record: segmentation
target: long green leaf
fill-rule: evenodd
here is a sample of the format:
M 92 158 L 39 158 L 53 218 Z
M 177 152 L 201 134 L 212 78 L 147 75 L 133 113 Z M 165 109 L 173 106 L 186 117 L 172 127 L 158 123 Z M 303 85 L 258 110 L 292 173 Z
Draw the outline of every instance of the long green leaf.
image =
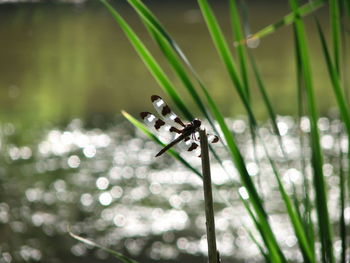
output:
M 299 243 L 300 248 L 304 256 L 304 262 L 315 262 L 315 257 L 312 249 L 309 244 L 305 230 L 301 222 L 300 217 L 298 214 L 297 204 L 293 210 L 292 202 L 285 190 L 276 167 L 272 159 L 267 155 L 268 159 L 275 175 L 281 195 L 286 206 L 288 214 L 290 218 L 296 235 Z M 270 110 L 269 114 L 275 125 L 276 132 L 281 140 L 276 122 L 275 115 L 269 100 L 263 84 L 262 80 L 255 64 L 255 62 L 252 56 L 250 56 L 252 65 L 253 66 L 253 70 L 257 79 L 258 85 L 261 92 L 263 96 L 268 109 Z M 261 139 L 263 145 L 266 153 L 268 153 L 267 148 L 263 139 Z M 282 148 L 282 141 L 280 141 L 281 146 Z
M 271 103 L 264 84 L 259 71 L 256 64 L 255 60 L 253 56 L 249 51 L 248 53 L 255 78 L 256 80 L 257 86 L 262 96 L 263 100 L 268 112 L 269 116 L 271 120 L 274 133 L 277 135 L 280 146 L 284 155 L 285 157 L 286 155 L 285 150 L 283 146 L 281 135 L 278 128 L 276 114 Z
M 304 26 L 300 16 L 297 0 L 289 0 L 290 5 L 296 18 L 295 23 L 297 43 L 300 54 L 301 63 L 305 80 L 305 84 L 307 99 L 308 110 L 310 115 L 311 137 L 312 161 L 314 176 L 313 176 L 316 198 L 316 203 L 319 226 L 319 230 L 322 247 L 321 251 L 322 253 L 322 259 L 324 263 L 330 263 L 334 262 L 331 228 L 327 204 L 327 197 L 323 172 L 323 160 L 321 151 L 320 140 L 317 124 L 318 116 L 316 108 L 316 103 L 314 94 L 312 76 L 308 50 L 307 46 Z
M 269 241 L 268 237 L 265 234 L 265 232 L 252 210 L 250 206 L 248 201 L 243 197 L 241 193 L 238 193 L 241 201 L 246 209 L 256 228 L 259 232 L 266 246 L 268 247 Z M 266 253 L 262 246 L 256 239 L 252 234 L 251 236 L 250 236 L 252 240 L 258 247 L 264 257 L 269 260 L 266 262 L 275 262 L 280 260 L 278 259 L 277 254 L 271 253 Z M 252 231 L 248 231 L 249 234 Z
M 334 94 L 339 108 L 341 117 L 344 122 L 348 134 L 350 134 L 350 116 L 348 106 L 345 97 L 345 95 L 341 86 L 341 84 L 340 77 L 338 72 L 336 63 L 333 63 L 330 54 L 325 38 L 324 34 L 318 20 L 316 20 L 316 23 L 322 47 L 326 62 L 327 67 L 330 77 Z
M 247 65 L 247 56 L 245 47 L 241 45 L 237 45 L 236 47 L 238 56 L 241 73 L 242 79 L 243 87 L 247 96 L 248 101 L 250 97 L 250 96 Z M 244 37 L 241 27 L 241 26 L 237 5 L 237 0 L 230 0 L 230 6 L 231 22 L 233 34 L 234 38 L 237 43 L 241 42 Z
M 91 246 L 96 247 L 107 252 L 108 253 L 112 255 L 116 258 L 125 263 L 138 263 L 138 261 L 133 260 L 122 254 L 118 252 L 108 248 L 102 246 L 88 239 L 82 237 L 75 234 L 70 231 L 67 232 L 75 239 L 81 242 Z
M 213 107 L 213 112 L 221 128 L 227 143 L 233 160 L 237 169 L 238 169 L 241 180 L 247 191 L 249 195 L 249 201 L 251 202 L 258 219 L 262 236 L 269 251 L 270 257 L 274 259 L 272 262 L 284 262 L 286 261 L 278 245 L 274 235 L 270 226 L 267 219 L 267 215 L 262 205 L 261 201 L 253 183 L 250 176 L 247 171 L 244 161 L 241 155 L 233 137 L 226 124 L 223 117 L 217 108 L 216 108 L 214 103 L 212 103 Z
M 312 206 L 309 194 L 309 181 L 307 177 L 306 166 L 307 166 L 305 153 L 306 145 L 303 132 L 301 128 L 299 124 L 300 154 L 301 169 L 303 176 L 303 199 L 304 211 L 303 222 L 304 226 L 310 246 L 315 255 L 315 240 L 314 227 L 313 222 L 311 218 L 312 210 Z M 297 86 L 298 94 L 297 98 L 298 112 L 298 119 L 297 123 L 301 123 L 301 118 L 306 115 L 304 111 L 304 98 L 305 93 L 303 87 L 304 80 L 302 67 L 301 62 L 299 49 L 297 44 L 297 40 L 295 26 L 293 26 L 294 41 L 295 55 L 296 66 L 297 80 Z
M 350 1 L 345 1 L 347 0 L 343 1 L 343 6 L 345 10 L 345 12 L 344 12 L 348 17 L 349 19 L 350 15 Z
M 239 44 L 245 44 L 251 39 L 259 39 L 264 37 L 272 33 L 276 32 L 278 29 L 291 24 L 295 22 L 296 17 L 294 13 L 293 12 L 285 16 L 280 20 L 275 23 L 268 26 L 255 33 L 247 39 L 242 40 Z M 316 0 L 314 1 L 310 1 L 306 4 L 300 7 L 299 6 L 297 12 L 298 10 L 299 16 L 301 16 L 302 17 L 314 12 L 319 8 L 323 6 L 326 2 L 326 0 Z
M 286 192 L 282 183 L 278 172 L 273 161 L 268 157 L 269 160 L 274 172 L 279 188 L 281 194 L 287 209 L 288 214 L 292 222 L 293 227 L 296 235 L 298 239 L 300 247 L 304 256 L 304 262 L 315 262 L 315 260 L 312 248 L 309 245 L 306 234 L 299 217 L 297 213 L 299 211 L 293 209 L 292 203 Z M 286 157 L 286 155 L 282 142 L 282 141 L 277 125 L 276 116 L 273 109 L 267 94 L 263 83 L 255 63 L 254 59 L 252 55 L 250 55 L 250 58 L 254 73 L 257 80 L 258 86 L 268 110 L 276 134 L 277 134 L 282 151 Z M 262 140 L 263 145 L 265 145 L 263 139 Z M 294 207 L 297 209 L 297 206 Z M 267 148 L 265 151 L 267 152 Z
M 340 42 L 341 44 L 340 38 L 341 25 L 340 27 L 341 20 L 340 17 L 340 11 L 339 0 L 330 0 L 330 15 L 331 23 L 332 35 L 333 49 L 333 53 L 335 68 L 339 76 L 340 76 Z
M 339 109 L 341 117 L 345 125 L 346 130 L 348 135 L 350 132 L 350 118 L 348 106 L 346 102 L 345 96 L 341 87 L 341 83 L 339 75 L 339 69 L 337 69 L 336 54 L 335 57 L 335 63 L 333 63 L 330 54 L 325 38 L 324 34 L 318 20 L 316 18 L 316 23 L 318 30 L 321 43 L 331 81 L 333 90 Z M 343 184 L 341 184 L 340 189 L 341 190 L 340 197 L 340 202 L 342 207 L 342 211 L 340 221 L 341 226 L 342 230 L 341 232 L 342 244 L 342 262 L 345 262 L 346 254 L 346 249 L 343 249 L 347 242 L 345 222 L 344 213 L 343 208 L 344 210 L 345 196 L 344 198 L 345 192 L 344 186 L 345 184 L 344 176 L 342 170 L 340 168 L 340 178 Z M 349 153 L 350 147 L 350 141 L 348 141 L 348 151 Z M 348 163 L 350 166 L 350 155 L 348 154 Z M 348 172 L 348 178 L 350 178 L 350 169 Z M 341 159 L 342 154 L 341 153 L 340 158 Z
M 213 108 L 213 113 L 217 120 L 220 126 L 225 138 L 233 160 L 237 169 L 238 169 L 241 180 L 243 184 L 246 188 L 249 195 L 249 199 L 253 206 L 261 227 L 260 230 L 263 232 L 260 232 L 266 242 L 265 243 L 269 251 L 270 257 L 275 259 L 271 262 L 284 262 L 286 261 L 278 244 L 267 219 L 267 215 L 263 207 L 259 196 L 249 174 L 248 173 L 243 159 L 236 144 L 232 134 L 228 128 L 225 122 L 223 117 L 220 112 L 209 97 L 209 102 Z
M 237 89 L 243 103 L 246 107 L 249 116 L 254 128 L 255 126 L 255 120 L 249 104 L 246 97 L 242 94 L 240 84 L 236 75 L 235 66 L 225 40 L 216 20 L 210 8 L 205 0 L 198 0 L 203 14 L 215 45 L 230 74 L 231 78 Z M 298 237 L 304 247 L 306 247 L 305 251 L 309 251 L 306 246 L 308 245 L 305 241 L 303 230 L 298 223 L 298 219 L 294 214 L 288 202 L 288 198 L 281 190 L 284 201 L 285 200 L 287 208 L 289 212 Z M 267 244 L 270 254 L 275 248 L 276 250 L 272 252 L 277 252 L 278 256 L 280 257 L 279 260 L 284 261 L 284 257 L 277 243 L 272 243 L 268 242 Z M 275 170 L 276 177 L 278 177 L 277 171 Z M 270 239 L 267 241 L 271 241 Z M 263 240 L 266 241 L 266 239 Z
M 274 173 L 278 182 L 279 186 L 280 192 L 284 201 L 289 215 L 291 220 L 302 251 L 304 255 L 307 262 L 315 262 L 313 251 L 309 245 L 303 228 L 298 215 L 293 208 L 292 203 L 290 199 L 286 193 L 282 184 L 277 170 L 274 165 L 273 161 L 268 157 L 272 166 L 274 169 Z M 234 68 L 234 66 L 231 62 L 229 52 L 225 45 L 224 39 L 215 19 L 205 1 L 201 1 L 202 5 L 202 11 L 204 10 L 207 23 L 213 39 L 222 58 L 225 62 L 226 66 L 230 69 Z M 228 71 L 234 75 L 234 70 Z M 242 101 L 246 99 L 241 97 Z
M 244 226 L 244 227 L 252 241 L 256 244 L 260 252 L 263 256 L 265 260 L 265 262 L 273 262 L 273 259 L 270 258 L 269 254 L 266 253 L 260 243 L 258 242 L 253 234 L 248 227 Z
M 299 216 L 297 212 L 293 207 L 292 202 L 287 193 L 284 187 L 276 167 L 273 161 L 269 158 L 270 164 L 274 172 L 278 185 L 279 191 L 285 204 L 285 205 L 295 233 L 298 240 L 299 246 L 304 257 L 304 262 L 308 262 L 315 263 L 315 256 L 313 250 L 308 241 L 307 236 L 305 232 Z M 265 142 L 262 142 L 265 148 L 266 148 Z
M 237 91 L 248 114 L 251 123 L 254 128 L 256 125 L 256 121 L 251 108 L 245 91 L 240 80 L 239 76 L 237 72 L 237 67 L 232 57 L 229 47 L 214 15 L 209 5 L 206 0 L 198 0 L 198 2 L 202 12 L 202 14 L 206 22 L 208 29 L 218 53 L 219 53 L 220 57 L 224 64 L 228 72 L 232 82 Z
M 340 260 L 341 258 L 341 263 L 346 263 L 347 251 L 347 228 L 345 215 L 346 203 L 346 186 L 345 171 L 343 163 L 343 157 L 344 155 L 342 151 L 341 142 L 341 137 L 342 133 L 340 132 L 339 131 L 338 137 L 339 159 L 339 186 L 340 192 L 339 201 L 340 205 L 339 224 L 339 229 L 341 241 L 341 253 Z
M 212 108 L 213 113 L 220 126 L 225 138 L 233 160 L 239 172 L 243 184 L 246 188 L 250 197 L 249 199 L 253 206 L 263 232 L 262 235 L 267 237 L 267 241 L 266 245 L 272 258 L 275 258 L 274 262 L 284 262 L 285 259 L 267 220 L 267 216 L 265 211 L 263 208 L 260 198 L 248 173 L 243 159 L 235 142 L 234 139 L 214 101 L 209 96 L 208 101 Z M 205 0 L 198 0 L 199 4 L 211 35 L 215 45 L 228 71 L 232 81 L 234 83 L 237 90 L 254 126 L 256 126 L 256 122 L 239 79 L 234 62 L 231 56 L 228 46 L 215 18 L 208 4 Z
M 122 29 L 133 46 L 143 61 L 146 66 L 162 88 L 174 101 L 176 105 L 182 112 L 186 118 L 192 120 L 193 116 L 187 108 L 179 95 L 170 80 L 146 47 L 135 33 L 126 22 L 112 6 L 105 0 L 100 0 L 106 7 L 110 12 L 115 20 L 119 25 Z

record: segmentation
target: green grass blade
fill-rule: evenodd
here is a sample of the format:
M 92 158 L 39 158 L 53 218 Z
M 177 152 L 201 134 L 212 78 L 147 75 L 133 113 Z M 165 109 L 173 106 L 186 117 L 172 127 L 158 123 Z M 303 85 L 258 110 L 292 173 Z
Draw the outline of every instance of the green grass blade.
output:
M 178 94 L 173 85 L 165 73 L 154 58 L 146 47 L 135 33 L 126 22 L 112 6 L 105 0 L 100 0 L 110 12 L 112 16 L 122 29 L 133 46 L 143 61 L 146 66 L 162 88 L 174 101 L 176 105 L 182 112 L 186 118 L 192 120 L 193 116 L 187 108 L 181 98 Z
M 67 232 L 71 235 L 70 236 L 77 240 L 90 246 L 96 247 L 112 255 L 119 260 L 124 263 L 138 263 L 138 261 L 133 260 L 122 254 L 118 252 L 108 248 L 102 246 L 88 239 L 82 237 L 75 234 L 70 231 Z
M 268 26 L 255 33 L 247 39 L 243 40 L 240 44 L 245 43 L 250 39 L 258 38 L 262 38 L 277 31 L 278 29 L 291 24 L 295 21 L 296 17 L 293 12 L 285 16 L 280 20 L 275 23 Z M 325 0 L 317 0 L 313 1 L 310 1 L 306 4 L 298 8 L 298 12 L 301 17 L 305 16 L 315 11 L 319 8 L 323 6 L 327 1 Z
M 346 1 L 342 1 L 344 2 L 342 3 L 345 10 L 346 15 L 349 17 L 350 15 L 350 1 L 344 0 Z
M 316 20 L 317 27 L 322 47 L 326 62 L 327 67 L 330 77 L 333 89 L 339 109 L 341 117 L 345 125 L 346 130 L 347 134 L 350 134 L 350 118 L 348 106 L 346 102 L 345 96 L 341 87 L 341 83 L 339 75 L 339 70 L 337 67 L 336 62 L 333 64 L 323 31 L 318 20 Z M 344 177 L 341 164 L 340 175 L 340 181 L 342 182 L 340 186 L 340 203 L 342 208 L 340 222 L 341 231 L 340 234 L 342 241 L 342 262 L 345 262 L 346 248 L 344 251 L 344 247 L 347 242 L 346 233 L 345 220 L 344 215 L 345 191 L 343 183 L 345 184 Z M 350 155 L 348 154 L 348 163 L 350 166 Z M 349 153 L 350 147 L 350 142 L 348 142 L 348 151 Z M 348 171 L 348 178 L 350 178 L 350 171 Z
M 223 133 L 225 138 L 233 160 L 238 171 L 241 179 L 242 184 L 244 185 L 249 195 L 249 200 L 253 207 L 256 214 L 257 219 L 259 222 L 261 234 L 264 238 L 265 244 L 272 258 L 276 258 L 271 262 L 286 262 L 283 254 L 278 244 L 274 235 L 267 219 L 267 215 L 264 209 L 260 198 L 252 181 L 250 176 L 247 171 L 244 161 L 240 153 L 231 133 L 226 125 L 222 116 L 218 111 L 214 110 L 214 115 L 218 121 Z
M 278 172 L 273 161 L 268 157 L 278 183 L 279 189 L 287 209 L 288 214 L 292 222 L 293 227 L 296 235 L 298 239 L 301 250 L 304 256 L 304 262 L 315 262 L 315 260 L 312 248 L 309 245 L 306 233 L 301 222 L 298 214 L 297 205 L 293 208 L 291 200 L 287 194 L 282 183 Z M 253 56 L 249 53 L 251 62 L 253 69 L 254 74 L 256 78 L 258 86 L 263 98 L 271 119 L 274 130 L 278 137 L 281 148 L 285 156 L 286 156 L 279 131 L 277 126 L 276 117 L 273 109 L 267 94 L 262 80 L 259 73 L 255 62 Z M 264 143 L 262 138 L 263 145 Z M 265 151 L 267 152 L 267 148 Z
M 241 76 L 243 85 L 243 87 L 247 96 L 248 101 L 250 97 L 249 86 L 248 76 L 247 65 L 247 56 L 245 46 L 241 45 L 236 46 L 238 57 L 241 72 Z M 244 36 L 242 31 L 241 26 L 239 15 L 237 7 L 237 0 L 230 0 L 230 6 L 231 22 L 233 34 L 235 41 L 239 43 L 240 42 L 244 39 Z
M 345 96 L 341 87 L 341 83 L 337 67 L 332 61 L 327 45 L 324 34 L 318 20 L 316 20 L 316 23 L 322 47 L 326 62 L 327 67 L 330 77 L 334 94 L 340 111 L 341 117 L 344 122 L 348 134 L 350 134 L 350 116 L 348 106 L 346 101 Z
M 303 132 L 301 129 L 300 124 L 299 126 L 300 156 L 300 162 L 301 169 L 303 176 L 303 201 L 304 211 L 303 222 L 304 226 L 311 249 L 315 254 L 315 237 L 313 221 L 311 220 L 312 208 L 311 200 L 309 194 L 310 190 L 309 181 L 307 175 L 306 166 L 307 166 L 305 153 L 306 145 Z M 304 100 L 305 94 L 303 85 L 304 81 L 302 68 L 299 49 L 297 44 L 297 40 L 295 26 L 293 26 L 294 39 L 295 57 L 296 64 L 297 82 L 297 86 L 298 94 L 297 98 L 298 112 L 298 125 L 301 121 L 301 117 L 306 115 L 304 111 Z
M 224 36 L 212 11 L 209 5 L 206 0 L 198 0 L 199 5 L 201 9 L 203 16 L 215 46 L 228 72 L 232 82 L 234 85 L 241 99 L 250 119 L 251 124 L 255 127 L 256 125 L 256 121 L 254 117 L 253 113 L 247 98 L 247 95 L 242 85 L 238 75 L 235 63 L 233 59 L 227 43 Z
M 283 254 L 278 244 L 267 219 L 267 215 L 263 207 L 262 202 L 251 178 L 246 169 L 244 161 L 241 155 L 231 132 L 227 126 L 224 119 L 217 106 L 209 94 L 205 93 L 206 97 L 211 108 L 214 116 L 218 123 L 222 131 L 228 147 L 232 159 L 239 173 L 242 183 L 246 189 L 249 195 L 249 200 L 253 207 L 260 225 L 261 235 L 265 237 L 265 244 L 272 258 L 276 258 L 273 262 L 286 262 Z
M 246 209 L 254 224 L 256 228 L 260 234 L 263 241 L 267 248 L 269 245 L 269 239 L 265 234 L 265 232 L 252 210 L 247 200 L 239 193 L 239 196 L 241 201 Z M 258 247 L 260 251 L 261 251 L 265 258 L 269 258 L 267 262 L 276 262 L 280 261 L 280 259 L 278 255 L 278 253 L 266 253 L 263 247 L 262 246 L 256 239 L 252 234 L 251 236 L 250 236 L 252 240 Z M 249 234 L 252 231 L 248 231 Z
M 346 187 L 345 172 L 343 163 L 343 159 L 344 155 L 342 151 L 341 142 L 341 137 L 342 133 L 340 132 L 339 131 L 338 137 L 339 159 L 339 184 L 340 194 L 339 201 L 340 205 L 339 224 L 339 230 L 341 241 L 341 249 L 340 262 L 342 263 L 346 263 L 347 251 L 347 229 L 345 216 L 346 202 Z
M 244 227 L 252 241 L 255 243 L 258 248 L 260 252 L 263 256 L 265 260 L 265 262 L 274 262 L 272 258 L 270 258 L 270 255 L 266 253 L 261 245 L 256 239 L 253 234 L 248 227 L 244 226 Z
M 137 128 L 149 137 L 149 138 L 163 147 L 166 145 L 163 143 L 138 120 L 126 112 L 122 111 L 123 116 L 131 123 Z M 169 154 L 191 171 L 200 177 L 202 177 L 202 174 L 196 169 L 186 161 L 173 149 L 170 149 L 166 152 Z
M 330 9 L 330 15 L 331 23 L 332 35 L 333 49 L 333 53 L 335 68 L 338 74 L 339 76 L 340 74 L 340 42 L 341 44 L 340 38 L 341 24 L 340 26 L 341 21 L 340 16 L 340 11 L 339 0 L 331 0 L 329 1 Z
M 256 81 L 257 85 L 258 88 L 262 96 L 263 100 L 268 112 L 269 117 L 271 120 L 273 130 L 276 135 L 277 135 L 280 146 L 281 149 L 285 157 L 286 155 L 287 157 L 284 147 L 283 148 L 282 138 L 278 128 L 276 114 L 274 110 L 268 95 L 263 81 L 261 77 L 261 75 L 257 67 L 255 60 L 253 56 L 249 51 L 248 53 L 250 61 Z
M 274 172 L 282 198 L 284 202 L 296 236 L 302 253 L 304 258 L 304 262 L 309 262 L 316 263 L 315 256 L 313 250 L 308 241 L 307 236 L 302 223 L 296 209 L 293 208 L 293 204 L 286 191 L 281 180 L 278 172 L 276 167 L 271 158 L 269 158 L 270 164 Z
M 287 209 L 287 211 L 291 220 L 297 237 L 299 242 L 300 247 L 304 256 L 305 262 L 315 262 L 314 255 L 308 243 L 307 237 L 303 228 L 298 212 L 298 210 L 294 210 L 292 204 L 291 200 L 287 194 L 280 179 L 279 173 L 275 167 L 274 163 L 268 155 L 270 163 L 273 168 L 279 187 L 281 194 Z M 255 76 L 257 80 L 258 86 L 262 95 L 270 116 L 272 121 L 273 125 L 275 131 L 278 136 L 281 148 L 284 153 L 285 153 L 277 125 L 276 120 L 276 116 L 274 112 L 271 104 L 268 97 L 264 86 L 256 65 L 252 55 L 249 52 L 251 62 Z M 268 149 L 265 149 L 266 154 Z
M 321 249 L 322 259 L 324 263 L 330 263 L 334 262 L 333 248 L 331 228 L 327 204 L 327 197 L 323 171 L 323 161 L 320 143 L 320 138 L 317 125 L 318 117 L 315 98 L 314 94 L 312 76 L 308 50 L 307 46 L 304 26 L 299 13 L 297 0 L 289 0 L 290 5 L 296 18 L 295 23 L 297 43 L 300 54 L 301 63 L 305 80 L 306 97 L 308 108 L 311 129 L 310 138 L 311 142 L 312 162 L 314 176 L 313 177 L 316 199 L 316 203 L 318 219 L 318 224 L 322 248 Z

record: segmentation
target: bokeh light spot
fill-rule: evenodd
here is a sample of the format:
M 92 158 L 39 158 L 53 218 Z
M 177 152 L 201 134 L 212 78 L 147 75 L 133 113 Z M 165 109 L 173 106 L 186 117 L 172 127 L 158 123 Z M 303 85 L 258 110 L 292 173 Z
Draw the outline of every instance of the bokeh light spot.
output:
M 77 155 L 73 155 L 69 157 L 67 163 L 70 168 L 78 168 L 80 164 L 80 159 Z
M 99 202 L 102 204 L 100 205 L 106 206 L 110 205 L 112 201 L 112 197 L 110 193 L 108 192 L 103 192 L 105 193 L 101 193 L 99 197 Z
M 105 177 L 99 177 L 96 181 L 96 185 L 98 189 L 103 190 L 107 189 L 109 185 L 109 180 Z

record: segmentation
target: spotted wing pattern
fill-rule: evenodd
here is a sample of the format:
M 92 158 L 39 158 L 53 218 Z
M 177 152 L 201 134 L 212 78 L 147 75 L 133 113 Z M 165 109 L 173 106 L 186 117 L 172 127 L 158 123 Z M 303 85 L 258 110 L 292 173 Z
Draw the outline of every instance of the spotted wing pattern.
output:
M 185 148 L 187 152 L 193 152 L 195 155 L 200 156 L 201 151 L 200 148 L 199 142 L 198 142 L 190 137 L 190 136 L 186 137 L 179 145 L 181 148 Z
M 156 116 L 149 112 L 141 112 L 140 115 L 147 127 L 155 133 L 159 135 L 159 137 L 167 143 L 168 143 L 173 140 L 181 134 L 181 131 L 167 124 L 161 119 L 157 118 Z
M 217 143 L 219 141 L 219 137 L 215 135 L 211 134 L 207 134 L 208 136 L 208 142 L 211 143 Z
M 208 142 L 211 143 L 217 143 L 219 141 L 219 137 L 215 135 L 208 133 L 207 134 L 208 138 Z M 198 131 L 197 131 L 193 134 L 192 139 L 195 141 L 199 142 L 200 140 L 200 136 Z
M 178 144 L 179 147 L 188 152 L 194 153 L 196 156 L 200 157 L 201 151 L 200 147 L 200 143 L 199 132 L 195 132 L 193 136 L 188 136 Z M 211 143 L 217 143 L 219 140 L 218 136 L 210 134 L 206 134 L 208 135 L 208 142 Z
M 161 97 L 157 95 L 153 95 L 152 97 L 151 95 L 151 100 L 156 110 L 161 117 L 170 124 L 179 129 L 183 128 L 186 126 L 181 120 L 170 108 Z
M 151 96 L 151 100 L 156 110 L 162 119 L 158 118 L 150 112 L 141 112 L 140 115 L 147 127 L 154 132 L 158 134 L 161 139 L 168 143 L 179 139 L 182 134 L 183 130 L 186 126 L 181 120 L 170 108 L 161 97 L 157 95 Z M 179 147 L 188 152 L 194 153 L 195 155 L 200 156 L 199 133 L 195 131 L 195 133 L 185 137 L 177 143 Z M 219 141 L 219 138 L 215 135 L 208 134 L 208 139 L 209 143 L 215 143 Z M 155 156 L 161 155 L 162 151 Z
M 184 139 L 179 145 L 182 149 L 186 149 L 189 152 L 194 152 L 199 158 L 201 153 L 200 146 L 200 139 L 199 132 L 195 132 L 192 136 L 189 136 Z M 207 134 L 209 143 L 217 143 L 219 140 L 218 136 L 211 134 Z

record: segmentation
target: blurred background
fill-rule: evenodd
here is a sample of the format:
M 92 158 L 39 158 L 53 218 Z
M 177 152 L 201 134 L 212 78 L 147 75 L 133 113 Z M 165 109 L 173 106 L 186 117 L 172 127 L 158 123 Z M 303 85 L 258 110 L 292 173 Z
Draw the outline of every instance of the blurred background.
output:
M 134 115 L 141 111 L 153 111 L 149 96 L 156 94 L 166 97 L 135 52 L 112 17 L 98 1 L 0 1 L 0 150 L 0 262 L 118 262 L 105 252 L 87 246 L 71 238 L 66 231 L 69 225 L 74 232 L 144 262 L 205 262 L 206 246 L 201 180 L 167 156 L 157 159 L 153 156 L 160 148 L 150 142 L 123 119 L 120 113 L 122 109 Z M 196 2 L 192 0 L 155 0 L 145 2 L 177 41 L 201 76 L 213 97 L 220 106 L 247 155 L 248 165 L 251 152 L 243 108 L 226 72 L 217 55 Z M 293 140 L 294 118 L 297 107 L 293 38 L 292 27 L 284 27 L 261 41 L 253 51 L 270 95 L 285 131 L 284 135 Z M 217 224 L 220 250 L 225 262 L 260 262 L 258 250 L 244 232 L 241 222 L 248 220 L 235 192 L 238 179 L 231 163 L 227 163 L 227 169 L 232 172 L 230 179 L 218 166 L 213 165 L 213 179 L 221 194 L 238 203 L 235 207 L 227 207 L 218 200 Z M 318 104 L 325 127 L 323 131 L 331 137 L 331 127 L 338 125 L 327 118 L 334 102 L 325 68 L 312 18 L 305 18 L 308 30 Z M 247 1 L 250 29 L 253 33 L 289 14 L 288 1 Z M 193 112 L 198 112 L 177 79 L 173 75 L 133 10 L 123 1 L 115 1 L 115 5 L 164 67 Z M 283 224 L 278 198 L 270 194 L 276 214 L 277 228 L 291 259 L 297 261 L 299 255 L 292 253 L 296 242 L 291 230 Z M 227 0 L 211 2 L 228 39 L 232 44 Z M 252 83 L 254 111 L 263 125 L 267 112 L 257 90 Z M 322 8 L 316 12 L 322 22 L 327 21 L 327 10 Z M 249 170 L 253 177 L 260 172 L 252 161 Z M 286 173 L 299 177 L 297 171 L 285 169 Z M 198 168 L 199 160 L 188 157 Z M 290 154 L 297 155 L 296 151 L 291 143 Z M 265 180 L 270 189 L 276 187 Z

